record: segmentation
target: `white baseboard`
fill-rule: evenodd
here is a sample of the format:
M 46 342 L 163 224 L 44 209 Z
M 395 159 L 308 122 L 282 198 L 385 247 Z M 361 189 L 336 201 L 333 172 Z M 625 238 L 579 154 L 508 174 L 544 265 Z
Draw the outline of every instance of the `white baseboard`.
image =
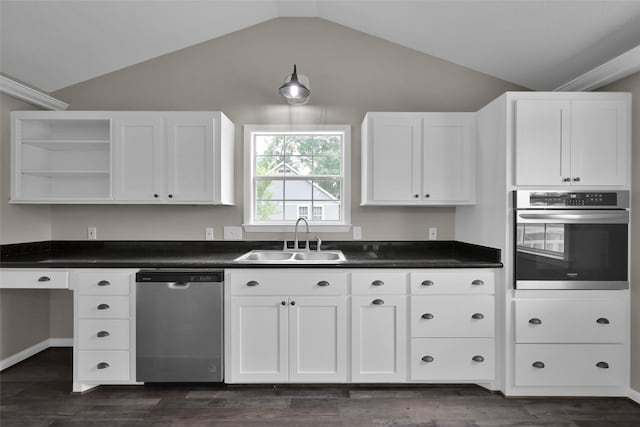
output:
M 69 347 L 73 346 L 73 339 L 69 338 L 54 338 L 50 339 L 47 339 L 0 361 L 0 371 L 8 368 L 50 347 Z
M 640 404 L 640 392 L 630 388 L 628 393 L 628 397 L 633 400 L 637 403 Z

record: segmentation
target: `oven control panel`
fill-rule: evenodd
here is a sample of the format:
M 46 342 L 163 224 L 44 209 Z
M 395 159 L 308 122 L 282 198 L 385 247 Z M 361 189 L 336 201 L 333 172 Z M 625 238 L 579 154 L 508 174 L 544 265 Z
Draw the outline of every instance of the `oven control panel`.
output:
M 514 208 L 519 209 L 527 208 L 546 209 L 624 209 L 629 208 L 629 195 L 628 191 L 583 191 L 579 192 L 559 191 L 527 191 L 514 191 Z

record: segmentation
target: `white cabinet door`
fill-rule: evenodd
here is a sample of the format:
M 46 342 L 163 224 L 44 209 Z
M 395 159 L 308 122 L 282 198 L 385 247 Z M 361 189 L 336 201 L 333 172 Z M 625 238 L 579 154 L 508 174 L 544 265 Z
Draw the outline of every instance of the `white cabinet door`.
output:
M 231 356 L 232 382 L 286 382 L 289 376 L 288 367 L 287 337 L 288 331 L 288 301 L 287 297 L 269 296 L 261 297 L 237 297 L 231 299 L 231 313 L 233 332 L 231 346 Z
M 571 156 L 570 137 L 571 130 L 569 125 L 570 101 L 566 100 L 533 100 L 528 99 L 516 101 L 515 112 L 515 125 L 516 185 L 569 185 L 571 173 L 570 156 Z
M 118 115 L 114 121 L 115 132 L 114 145 L 114 196 L 115 200 L 132 201 L 149 201 L 160 200 L 163 193 L 162 171 L 163 147 L 163 122 L 160 116 L 153 114 L 134 114 L 129 113 Z
M 289 378 L 290 382 L 346 382 L 346 350 L 347 342 L 346 331 L 347 325 L 345 297 L 299 297 L 291 296 L 289 300 Z
M 379 296 L 353 296 L 351 303 L 352 310 L 351 359 L 351 368 L 352 382 L 403 382 L 407 381 L 406 366 L 407 337 L 406 296 L 394 295 L 381 295 Z
M 371 198 L 376 201 L 383 202 L 414 201 L 420 198 L 421 154 L 422 135 L 420 118 L 376 117 L 373 122 L 370 151 L 371 183 Z
M 187 115 L 169 116 L 167 122 L 167 197 L 169 201 L 181 202 L 188 201 L 209 201 L 214 200 L 214 143 L 215 127 L 214 118 L 210 115 L 201 115 L 191 113 Z
M 473 159 L 474 154 L 473 140 L 474 122 L 471 115 L 462 116 L 430 118 L 430 116 L 424 119 L 422 188 L 421 199 L 432 202 L 450 203 L 474 201 L 474 175 L 475 171 Z
M 584 186 L 611 185 L 625 185 L 628 181 L 628 166 L 629 148 L 627 113 L 626 103 L 622 101 L 586 100 L 573 100 L 572 104 L 571 117 L 571 154 L 572 163 L 571 168 L 572 184 Z

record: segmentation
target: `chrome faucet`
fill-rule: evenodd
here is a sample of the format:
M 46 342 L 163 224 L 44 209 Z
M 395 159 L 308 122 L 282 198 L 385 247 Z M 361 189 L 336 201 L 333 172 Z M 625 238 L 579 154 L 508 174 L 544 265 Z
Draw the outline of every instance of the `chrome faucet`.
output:
M 298 226 L 301 220 L 305 222 L 307 235 L 309 234 L 309 224 L 307 220 L 303 217 L 299 217 L 295 224 L 294 235 L 294 250 L 298 250 Z M 309 241 L 307 237 L 306 243 L 305 250 L 309 251 Z

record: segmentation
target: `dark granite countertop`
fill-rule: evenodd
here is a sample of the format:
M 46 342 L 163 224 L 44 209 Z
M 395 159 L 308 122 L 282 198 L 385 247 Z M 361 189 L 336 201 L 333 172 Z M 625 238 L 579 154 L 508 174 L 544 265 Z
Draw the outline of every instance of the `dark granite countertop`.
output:
M 290 268 L 294 267 L 335 268 L 501 268 L 501 250 L 455 241 L 343 241 L 323 242 L 322 250 L 342 250 L 347 260 L 330 264 L 304 263 L 280 263 L 238 262 L 233 260 L 252 249 L 282 250 L 282 241 L 45 241 L 39 242 L 0 245 L 0 267 L 7 268 L 237 268 Z

